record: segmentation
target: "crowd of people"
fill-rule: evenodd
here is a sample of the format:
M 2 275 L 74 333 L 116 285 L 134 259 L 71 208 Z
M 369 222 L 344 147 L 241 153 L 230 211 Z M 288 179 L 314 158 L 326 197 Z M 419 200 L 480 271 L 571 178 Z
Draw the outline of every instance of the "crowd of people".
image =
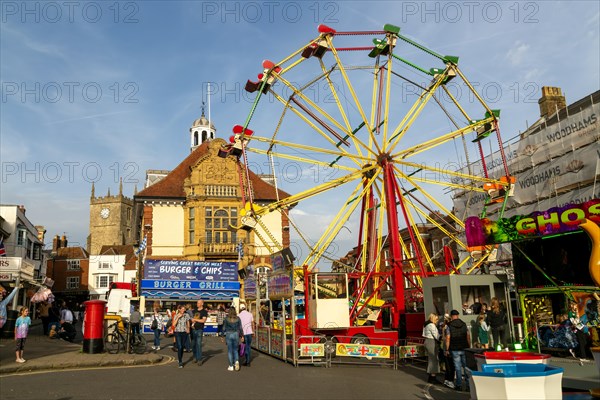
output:
M 477 314 L 476 325 L 474 330 L 461 320 L 459 310 L 453 310 L 442 318 L 434 313 L 429 315 L 423 329 L 424 344 L 428 355 L 428 361 L 427 370 L 429 383 L 437 383 L 437 376 L 444 368 L 444 385 L 457 390 L 464 390 L 469 390 L 467 379 L 463 379 L 466 362 L 466 355 L 465 350 L 474 346 L 482 348 L 490 348 L 490 337 L 494 347 L 504 349 L 506 345 L 506 339 L 508 319 L 505 309 L 497 298 L 492 298 L 490 307 L 485 303 L 479 303 L 474 307 L 463 307 L 463 315 L 468 308 L 468 314 Z
M 202 347 L 205 324 L 209 315 L 203 300 L 198 300 L 195 309 L 189 304 L 179 304 L 176 309 L 162 312 L 158 303 L 154 304 L 151 324 L 151 328 L 154 334 L 153 350 L 160 350 L 161 334 L 173 337 L 173 350 L 177 351 L 178 367 L 184 368 L 183 353 L 188 352 L 192 353 L 191 361 L 201 367 L 204 361 Z M 254 322 L 252 314 L 246 310 L 245 304 L 241 304 L 239 316 L 233 306 L 226 311 L 224 305 L 219 305 L 216 314 L 218 335 L 228 348 L 228 371 L 238 371 L 240 367 L 240 356 L 244 357 L 244 365 L 249 367 L 251 363 L 251 347 Z

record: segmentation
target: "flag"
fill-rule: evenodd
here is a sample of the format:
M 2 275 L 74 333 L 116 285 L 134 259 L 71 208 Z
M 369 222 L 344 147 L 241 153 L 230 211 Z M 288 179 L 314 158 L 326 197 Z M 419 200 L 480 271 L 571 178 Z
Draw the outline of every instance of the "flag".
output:
M 240 260 L 242 259 L 244 255 L 243 243 L 241 240 L 236 247 L 236 249 L 238 253 L 238 259 Z
M 136 256 L 137 255 L 142 252 L 146 248 L 147 242 L 147 238 L 145 235 L 139 247 L 135 252 Z
M 3 238 L 1 238 L 0 241 L 0 257 L 6 257 L 6 250 L 3 242 Z

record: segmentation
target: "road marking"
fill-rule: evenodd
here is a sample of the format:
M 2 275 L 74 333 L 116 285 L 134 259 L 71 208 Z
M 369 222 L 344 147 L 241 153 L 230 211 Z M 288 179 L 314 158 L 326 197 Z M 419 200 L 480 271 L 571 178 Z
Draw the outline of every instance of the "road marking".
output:
M 163 360 L 159 362 L 155 363 L 132 365 L 119 365 L 109 366 L 87 367 L 70 368 L 54 369 L 43 369 L 31 371 L 21 371 L 14 373 L 4 374 L 0 375 L 0 379 L 9 377 L 18 376 L 34 375 L 39 374 L 52 373 L 56 373 L 70 371 L 80 371 L 112 369 L 127 368 L 133 368 L 150 367 L 157 366 L 166 365 L 175 361 L 175 358 L 171 356 L 163 356 Z

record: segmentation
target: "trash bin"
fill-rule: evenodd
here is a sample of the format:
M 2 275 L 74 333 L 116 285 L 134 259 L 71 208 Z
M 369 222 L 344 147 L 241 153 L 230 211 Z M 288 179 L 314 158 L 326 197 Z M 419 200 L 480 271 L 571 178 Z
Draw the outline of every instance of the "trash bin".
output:
M 489 349 L 481 348 L 467 348 L 465 350 L 466 366 L 471 369 L 473 370 L 477 370 L 477 365 L 476 356 L 485 352 L 489 352 Z
M 551 366 L 546 364 L 530 364 L 507 363 L 503 364 L 486 364 L 482 366 L 482 371 L 470 371 L 470 381 L 471 399 L 529 399 L 562 399 L 562 384 L 563 368 Z
M 84 302 L 85 310 L 83 326 L 84 326 L 83 345 L 83 353 L 95 354 L 103 352 L 104 330 L 104 314 L 106 301 L 102 300 L 92 300 Z
M 1 334 L 2 338 L 10 339 L 14 339 L 15 336 L 14 331 L 16 323 L 16 320 L 19 316 L 19 312 L 15 310 L 7 310 L 7 319 L 4 326 L 2 327 Z
M 478 371 L 482 371 L 482 366 L 485 364 L 514 363 L 537 364 L 539 363 L 544 364 L 548 364 L 551 356 L 546 354 L 526 352 L 516 352 L 512 351 L 504 352 L 494 352 L 486 351 L 480 354 L 475 354 L 475 357 Z

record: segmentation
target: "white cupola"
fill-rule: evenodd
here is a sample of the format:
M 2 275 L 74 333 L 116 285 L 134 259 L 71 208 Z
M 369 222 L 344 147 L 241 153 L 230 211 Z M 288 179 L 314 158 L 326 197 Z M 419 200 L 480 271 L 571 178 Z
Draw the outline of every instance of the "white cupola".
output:
M 205 142 L 212 140 L 216 137 L 216 129 L 212 123 L 205 117 L 204 106 L 204 102 L 202 105 L 202 110 L 200 118 L 196 119 L 193 123 L 190 129 L 190 150 L 192 151 Z

